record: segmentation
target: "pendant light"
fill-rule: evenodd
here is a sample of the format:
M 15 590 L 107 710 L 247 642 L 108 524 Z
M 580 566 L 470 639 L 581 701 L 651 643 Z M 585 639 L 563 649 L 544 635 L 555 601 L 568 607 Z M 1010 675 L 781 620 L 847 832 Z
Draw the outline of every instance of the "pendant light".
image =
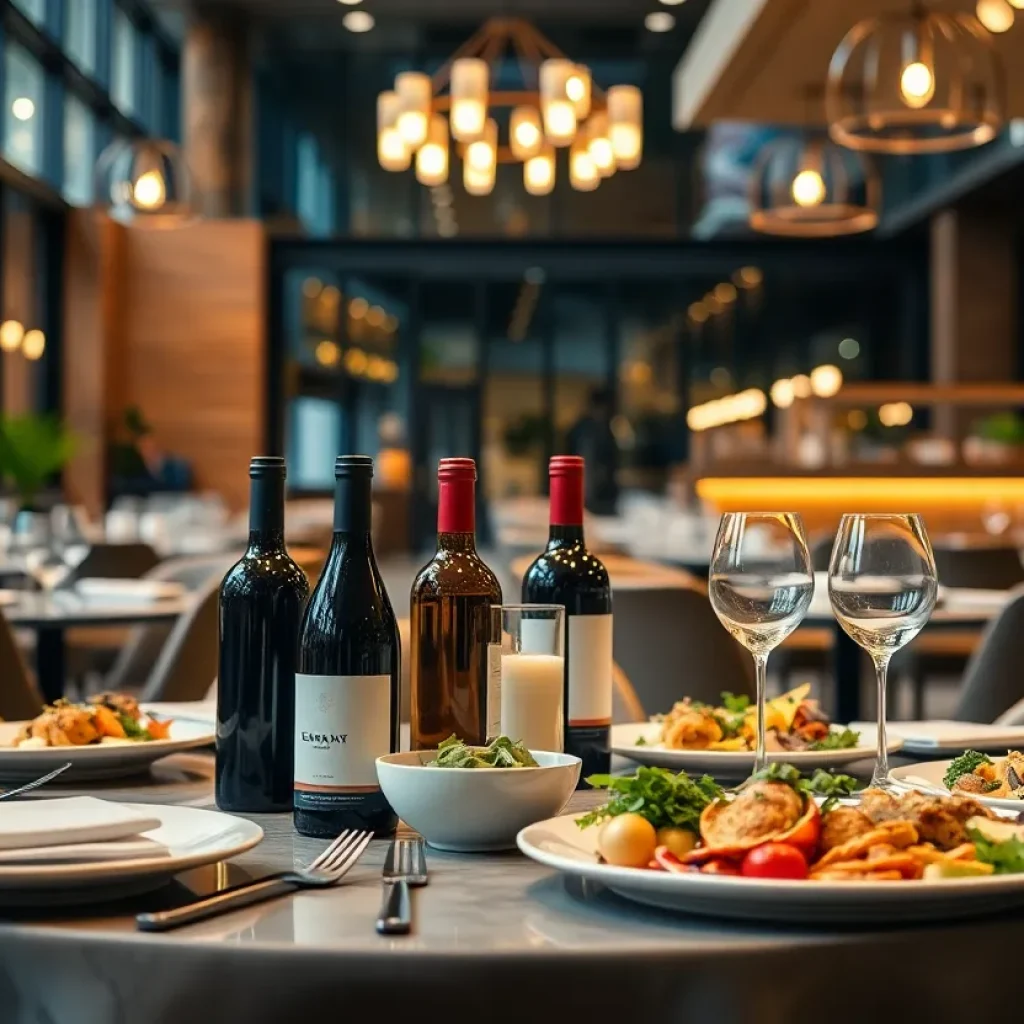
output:
M 96 194 L 101 205 L 112 218 L 135 227 L 168 228 L 182 226 L 196 216 L 191 199 L 191 179 L 187 164 L 179 148 L 170 140 L 148 139 L 116 140 L 101 153 L 96 166 Z

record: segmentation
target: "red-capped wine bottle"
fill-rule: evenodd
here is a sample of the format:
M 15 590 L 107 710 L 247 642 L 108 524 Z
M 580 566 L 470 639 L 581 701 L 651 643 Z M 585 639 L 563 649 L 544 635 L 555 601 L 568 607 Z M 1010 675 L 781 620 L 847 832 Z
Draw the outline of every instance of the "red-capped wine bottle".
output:
M 396 619 L 376 562 L 371 541 L 373 459 L 355 455 L 337 457 L 335 468 L 336 483 L 333 543 L 302 622 L 295 693 L 294 823 L 299 834 L 334 838 L 344 829 L 370 829 L 379 837 L 393 833 L 398 822 L 377 781 L 376 758 L 399 749 L 400 642 Z
M 488 713 L 489 649 L 491 641 L 492 607 L 503 602 L 499 581 L 477 553 L 475 542 L 475 462 L 467 458 L 448 458 L 440 460 L 437 552 L 415 578 L 411 593 L 411 740 L 413 749 L 433 749 L 453 734 L 469 744 L 482 745 L 488 740 Z M 491 706 L 492 716 L 500 710 Z
M 524 603 L 562 604 L 566 609 L 565 676 L 564 707 L 565 734 L 564 751 L 582 758 L 581 784 L 588 775 L 610 771 L 609 732 L 612 714 L 612 674 L 613 668 L 612 593 L 607 569 L 586 547 L 583 522 L 584 459 L 574 456 L 554 456 L 550 461 L 550 530 L 547 548 L 531 565 L 524 576 L 522 595 Z
M 291 811 L 296 653 L 300 621 L 310 588 L 304 573 L 286 552 L 284 537 L 285 459 L 261 455 L 250 462 L 250 526 L 248 546 L 241 560 L 228 571 L 220 589 L 219 612 L 220 639 L 217 690 L 217 723 L 215 793 L 217 805 L 224 810 L 253 813 Z

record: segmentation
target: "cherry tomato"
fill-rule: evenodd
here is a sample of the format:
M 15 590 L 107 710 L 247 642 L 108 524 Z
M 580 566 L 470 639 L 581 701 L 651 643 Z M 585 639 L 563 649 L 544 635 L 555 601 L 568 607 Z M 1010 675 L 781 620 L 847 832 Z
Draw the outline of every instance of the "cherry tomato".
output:
M 743 860 L 741 872 L 746 877 L 773 879 L 806 879 L 808 872 L 807 861 L 799 849 L 783 843 L 769 842 L 750 850 Z
M 617 866 L 645 868 L 654 855 L 656 844 L 656 830 L 645 818 L 633 813 L 627 813 L 613 818 L 604 825 L 598 837 L 598 851 L 607 863 Z

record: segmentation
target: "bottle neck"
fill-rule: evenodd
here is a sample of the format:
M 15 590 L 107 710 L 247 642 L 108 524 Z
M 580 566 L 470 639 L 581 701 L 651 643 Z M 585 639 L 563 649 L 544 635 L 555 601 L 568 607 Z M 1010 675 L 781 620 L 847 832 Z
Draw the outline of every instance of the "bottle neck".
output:
M 449 531 L 438 531 L 437 550 L 452 553 L 476 554 L 475 534 L 471 532 Z
M 250 548 L 284 548 L 284 513 L 285 479 L 284 474 L 271 474 L 267 473 L 251 479 L 250 494 L 249 543 Z
M 339 476 L 336 480 L 334 516 L 334 534 L 345 534 L 352 543 L 359 537 L 369 538 L 372 518 L 372 498 L 371 479 L 369 474 Z
M 439 481 L 438 513 L 438 530 L 439 538 L 443 535 L 470 535 L 471 541 L 475 531 L 475 481 L 471 478 L 443 479 Z
M 548 548 L 576 545 L 585 546 L 584 528 L 582 524 L 574 525 L 565 525 L 551 524 L 549 533 Z
M 549 544 L 583 543 L 584 537 L 584 517 L 583 474 L 579 473 L 552 473 L 550 480 L 550 523 Z

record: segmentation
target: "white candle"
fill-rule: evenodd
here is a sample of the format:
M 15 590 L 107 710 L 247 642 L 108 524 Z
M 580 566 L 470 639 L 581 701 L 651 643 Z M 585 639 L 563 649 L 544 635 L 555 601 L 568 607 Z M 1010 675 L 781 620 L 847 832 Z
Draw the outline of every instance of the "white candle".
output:
M 563 748 L 563 710 L 564 658 L 549 654 L 513 654 L 503 653 L 501 657 L 501 733 L 514 740 L 521 740 L 528 749 L 561 752 Z

